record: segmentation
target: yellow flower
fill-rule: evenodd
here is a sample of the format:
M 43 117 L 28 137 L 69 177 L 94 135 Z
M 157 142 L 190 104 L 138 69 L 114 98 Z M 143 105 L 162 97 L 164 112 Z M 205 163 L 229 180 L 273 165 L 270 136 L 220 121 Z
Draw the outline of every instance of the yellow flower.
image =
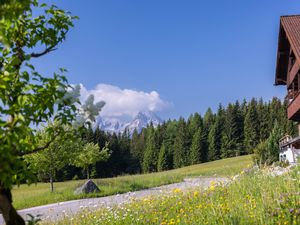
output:
M 169 225 L 174 225 L 175 224 L 175 220 L 173 219 L 171 219 L 169 223 Z
M 180 193 L 182 190 L 179 188 L 177 188 L 172 191 L 175 193 Z

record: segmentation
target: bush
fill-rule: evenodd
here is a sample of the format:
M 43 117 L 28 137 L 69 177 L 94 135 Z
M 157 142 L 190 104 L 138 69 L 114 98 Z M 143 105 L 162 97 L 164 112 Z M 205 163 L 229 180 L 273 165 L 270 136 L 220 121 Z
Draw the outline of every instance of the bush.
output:
M 260 165 L 264 165 L 267 160 L 268 156 L 267 155 L 267 145 L 266 141 L 262 141 L 264 142 L 259 143 L 254 150 L 253 160 L 255 164 Z
M 266 141 L 262 141 L 262 142 L 258 144 L 254 150 L 254 154 L 253 159 L 256 164 L 261 165 L 270 165 L 275 162 L 279 161 L 279 140 L 282 134 L 277 122 L 276 121 L 273 129 L 270 135 Z

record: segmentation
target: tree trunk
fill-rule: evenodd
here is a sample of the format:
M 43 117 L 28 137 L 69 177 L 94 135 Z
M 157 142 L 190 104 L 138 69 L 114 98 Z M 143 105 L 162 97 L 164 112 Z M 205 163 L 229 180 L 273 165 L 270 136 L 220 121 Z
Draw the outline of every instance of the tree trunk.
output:
M 1 212 L 3 217 L 6 224 L 7 225 L 25 225 L 25 221 L 24 220 L 17 212 L 12 205 L 12 198 L 11 191 L 10 189 L 6 189 L 0 185 L 0 212 Z
M 50 184 L 51 192 L 55 192 L 54 191 L 53 178 L 51 174 L 50 175 Z

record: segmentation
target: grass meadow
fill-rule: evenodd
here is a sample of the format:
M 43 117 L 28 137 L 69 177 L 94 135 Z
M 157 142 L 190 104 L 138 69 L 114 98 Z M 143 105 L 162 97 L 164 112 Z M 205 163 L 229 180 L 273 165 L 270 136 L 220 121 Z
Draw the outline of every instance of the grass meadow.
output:
M 120 176 L 115 178 L 93 179 L 100 189 L 102 191 L 98 194 L 82 195 L 74 195 L 74 190 L 85 182 L 84 180 L 58 182 L 54 184 L 55 190 L 52 194 L 50 191 L 50 183 L 40 183 L 29 185 L 22 185 L 18 187 L 14 187 L 12 191 L 13 195 L 13 204 L 17 209 L 21 209 L 58 202 L 83 198 L 99 197 L 139 190 L 148 188 L 182 181 L 185 177 L 202 176 L 231 176 L 237 174 L 252 163 L 251 156 L 241 156 L 239 157 L 231 158 L 195 165 L 173 170 L 149 174 L 133 175 Z
M 59 223 L 66 225 L 70 224 L 93 225 L 133 225 L 154 224 L 159 225 L 192 224 L 196 225 L 201 224 L 217 225 L 222 224 L 230 224 L 234 225 L 243 224 L 276 224 L 281 225 L 296 224 L 300 224 L 300 182 L 299 175 L 300 171 L 299 167 L 287 175 L 277 177 L 273 177 L 265 174 L 259 171 L 248 174 L 241 174 L 240 178 L 234 181 L 230 185 L 224 186 L 217 186 L 213 182 L 207 191 L 201 192 L 197 189 L 185 192 L 179 189 L 174 189 L 173 193 L 167 196 L 156 198 L 145 198 L 140 200 L 136 200 L 124 206 L 115 208 L 106 208 L 93 212 L 89 211 L 83 212 L 74 218 L 67 218 Z

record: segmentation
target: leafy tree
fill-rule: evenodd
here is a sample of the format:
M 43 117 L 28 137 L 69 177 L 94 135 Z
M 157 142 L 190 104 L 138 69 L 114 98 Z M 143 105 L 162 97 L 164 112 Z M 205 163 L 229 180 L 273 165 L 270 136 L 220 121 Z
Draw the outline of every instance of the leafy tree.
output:
M 12 205 L 11 189 L 13 184 L 19 184 L 21 180 L 32 181 L 31 176 L 26 163 L 23 159 L 24 155 L 44 150 L 58 135 L 59 130 L 51 129 L 46 130 L 50 138 L 49 142 L 43 146 L 39 146 L 39 142 L 35 139 L 36 127 L 54 117 L 63 124 L 67 124 L 74 119 L 76 107 L 71 99 L 66 97 L 66 91 L 69 86 L 66 79 L 63 75 L 66 70 L 61 69 L 59 73 L 54 73 L 53 77 L 41 75 L 30 62 L 34 58 L 39 58 L 55 50 L 59 44 L 66 38 L 66 34 L 73 25 L 74 17 L 68 12 L 61 10 L 54 6 L 38 5 L 37 1 L 24 1 L 25 7 L 12 0 L 6 0 L 4 5 L 0 6 L 1 13 L 6 10 L 0 21 L 0 140 L 0 209 L 6 223 L 12 225 L 16 224 L 20 225 L 25 224 L 23 220 L 17 213 Z M 40 8 L 35 12 L 42 13 L 33 18 L 32 11 L 34 7 Z
M 90 177 L 89 167 L 97 162 L 101 161 L 105 161 L 109 158 L 110 154 L 109 150 L 106 145 L 100 152 L 98 144 L 89 143 L 85 143 L 80 149 L 76 154 L 75 152 L 75 157 L 73 163 L 76 167 L 78 167 L 82 168 L 86 171 L 87 179 L 91 178 Z
M 57 171 L 61 169 L 68 163 L 70 163 L 71 156 L 73 152 L 79 147 L 78 140 L 72 137 L 75 132 L 71 127 L 67 129 L 64 129 L 66 132 L 60 134 L 45 150 L 38 152 L 34 154 L 26 155 L 25 159 L 29 164 L 31 169 L 36 173 L 37 173 L 41 180 L 44 178 L 50 179 L 50 184 L 51 192 L 53 192 L 54 188 L 53 184 Z M 43 146 L 51 140 L 45 130 L 39 132 L 37 136 L 39 139 L 40 145 Z M 55 127 L 60 126 L 57 124 L 50 124 L 49 127 Z

